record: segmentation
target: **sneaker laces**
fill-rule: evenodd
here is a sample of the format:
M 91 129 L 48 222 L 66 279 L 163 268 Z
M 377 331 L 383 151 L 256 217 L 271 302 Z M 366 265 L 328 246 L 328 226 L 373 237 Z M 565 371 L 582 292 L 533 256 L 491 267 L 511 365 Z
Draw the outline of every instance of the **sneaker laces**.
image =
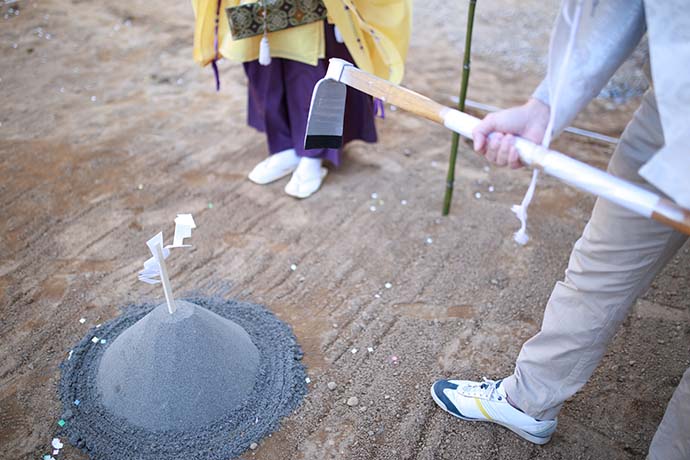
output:
M 487 400 L 503 400 L 503 397 L 499 393 L 498 388 L 503 380 L 493 380 L 482 377 L 483 381 L 481 382 L 473 382 L 463 387 L 461 391 L 469 396 L 476 397 Z

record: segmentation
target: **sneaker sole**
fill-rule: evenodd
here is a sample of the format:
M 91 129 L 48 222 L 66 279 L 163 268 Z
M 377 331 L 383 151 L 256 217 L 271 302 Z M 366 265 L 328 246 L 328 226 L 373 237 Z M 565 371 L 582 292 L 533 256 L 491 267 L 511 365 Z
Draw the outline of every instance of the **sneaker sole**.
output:
M 464 421 L 475 422 L 487 422 L 496 424 L 508 429 L 526 440 L 535 444 L 542 445 L 546 444 L 551 440 L 551 436 L 545 437 L 541 437 L 533 435 L 525 431 L 510 425 L 495 420 L 481 419 L 468 418 L 450 411 L 440 399 L 436 395 L 434 391 L 434 387 L 432 384 L 430 391 L 432 397 L 436 404 L 443 410 L 449 414 Z

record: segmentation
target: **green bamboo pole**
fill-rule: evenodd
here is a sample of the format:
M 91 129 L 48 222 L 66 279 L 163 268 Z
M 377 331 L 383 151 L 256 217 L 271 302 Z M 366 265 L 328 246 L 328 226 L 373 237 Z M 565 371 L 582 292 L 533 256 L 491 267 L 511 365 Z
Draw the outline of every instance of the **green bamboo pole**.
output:
M 469 0 L 469 4 L 465 42 L 464 59 L 460 94 L 458 104 L 458 110 L 464 111 L 470 71 L 470 57 L 474 16 L 475 12 L 476 0 Z M 449 215 L 451 205 L 455 176 L 455 167 L 457 156 L 459 140 L 459 136 L 455 131 L 452 135 L 452 139 L 446 186 L 443 209 L 443 216 Z

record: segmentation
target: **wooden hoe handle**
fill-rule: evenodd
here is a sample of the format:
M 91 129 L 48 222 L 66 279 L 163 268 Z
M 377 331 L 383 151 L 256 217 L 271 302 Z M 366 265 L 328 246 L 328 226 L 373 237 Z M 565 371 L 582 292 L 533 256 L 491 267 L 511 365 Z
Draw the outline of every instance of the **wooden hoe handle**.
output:
M 515 144 L 523 163 L 533 168 L 540 168 L 545 172 L 569 184 L 618 204 L 639 214 L 665 224 L 685 234 L 690 235 L 690 211 L 679 206 L 669 200 L 626 181 L 555 151 L 544 148 L 517 136 Z M 480 120 L 467 114 L 445 106 L 427 97 L 360 70 L 351 65 L 344 65 L 338 80 L 347 85 L 395 106 L 440 124 L 466 137 L 472 138 L 472 130 Z

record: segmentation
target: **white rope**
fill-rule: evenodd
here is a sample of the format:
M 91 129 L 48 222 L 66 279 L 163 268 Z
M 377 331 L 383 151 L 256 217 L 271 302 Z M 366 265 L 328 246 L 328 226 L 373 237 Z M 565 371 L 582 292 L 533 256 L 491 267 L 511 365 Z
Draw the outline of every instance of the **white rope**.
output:
M 561 64 L 560 70 L 557 76 L 556 86 L 552 99 L 550 96 L 550 110 L 549 119 L 543 140 L 541 144 L 544 148 L 548 148 L 552 138 L 558 103 L 566 73 L 574 46 L 580 21 L 582 9 L 582 4 L 584 0 L 578 0 L 575 8 L 574 19 L 569 18 L 566 6 L 561 11 L 564 17 L 565 22 L 571 25 L 569 39 L 564 58 Z M 525 245 L 529 240 L 529 236 L 527 233 L 527 222 L 528 216 L 527 211 L 533 197 L 540 170 L 534 168 L 528 189 L 520 205 L 512 205 L 511 210 L 520 221 L 520 229 L 514 233 L 513 237 L 516 242 L 521 245 Z
M 512 205 L 511 210 L 520 221 L 520 229 L 514 233 L 513 237 L 516 242 L 521 245 L 525 245 L 529 240 L 529 236 L 526 231 L 527 219 L 527 210 L 533 196 L 537 181 L 539 172 L 539 169 L 534 169 L 532 173 L 532 177 L 527 191 L 520 205 Z

